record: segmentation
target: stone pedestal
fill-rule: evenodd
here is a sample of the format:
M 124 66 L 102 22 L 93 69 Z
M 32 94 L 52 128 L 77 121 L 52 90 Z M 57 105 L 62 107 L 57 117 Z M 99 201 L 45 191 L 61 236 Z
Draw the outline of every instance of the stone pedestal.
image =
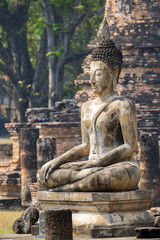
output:
M 112 193 L 102 193 L 94 192 L 90 193 L 84 192 L 51 192 L 44 191 L 38 192 L 38 197 L 40 206 L 44 210 L 48 210 L 60 208 L 65 209 L 72 209 L 73 231 L 74 236 L 98 238 L 108 237 L 135 236 L 135 227 L 152 226 L 154 225 L 154 219 L 152 215 L 148 212 L 146 210 L 149 204 L 153 197 L 153 191 L 142 190 L 133 191 Z

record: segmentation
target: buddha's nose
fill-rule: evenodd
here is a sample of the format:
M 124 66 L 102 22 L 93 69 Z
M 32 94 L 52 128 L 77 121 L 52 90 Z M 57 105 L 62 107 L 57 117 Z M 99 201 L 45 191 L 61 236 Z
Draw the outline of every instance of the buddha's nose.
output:
M 95 78 L 94 73 L 90 78 L 91 84 L 94 84 L 95 82 Z

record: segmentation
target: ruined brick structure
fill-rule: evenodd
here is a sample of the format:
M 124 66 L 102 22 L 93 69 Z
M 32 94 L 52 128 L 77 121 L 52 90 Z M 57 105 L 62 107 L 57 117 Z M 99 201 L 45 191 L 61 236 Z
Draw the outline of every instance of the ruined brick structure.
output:
M 81 142 L 80 123 L 80 110 L 75 101 L 73 100 L 64 100 L 60 102 L 57 102 L 53 108 L 45 108 L 29 109 L 26 113 L 29 122 L 34 126 L 39 129 L 39 138 L 43 138 L 51 136 L 56 139 L 56 155 L 58 156 L 70 149 L 74 146 L 79 144 Z
M 13 153 L 12 144 L 1 144 L 0 147 L 0 174 L 1 172 L 0 179 L 0 190 L 1 194 L 0 195 L 0 199 L 2 198 L 15 197 L 19 197 L 19 195 L 15 193 L 17 193 L 17 189 L 21 190 L 20 189 L 20 177 L 18 169 L 16 166 L 16 164 L 12 158 Z
M 13 141 L 13 156 L 9 164 L 9 168 L 4 167 L 2 172 L 0 168 L 0 177 L 5 183 L 5 176 L 12 172 L 11 170 L 19 176 L 16 180 L 14 177 L 9 181 L 12 182 L 11 188 L 13 184 L 12 192 L 10 187 L 6 184 L 0 185 L 0 192 L 1 196 L 4 195 L 3 185 L 5 186 L 5 195 L 12 198 L 16 196 L 21 198 L 21 202 L 23 206 L 25 206 L 38 203 L 36 197 L 37 187 L 40 189 L 43 187 L 37 184 L 36 177 L 37 168 L 38 169 L 46 162 L 61 154 L 75 146 L 81 143 L 80 118 L 80 110 L 77 106 L 74 100 L 64 100 L 61 102 L 57 102 L 53 108 L 46 108 L 28 109 L 26 113 L 28 119 L 28 123 L 12 123 L 6 124 L 6 127 L 10 133 Z M 21 185 L 20 182 L 20 175 L 21 177 Z M 11 191 L 13 194 L 11 195 Z
M 160 162 L 156 154 L 156 164 L 147 164 L 155 158 L 154 153 L 151 149 L 147 150 L 151 143 L 158 146 L 158 137 L 160 133 L 159 127 L 160 123 L 160 107 L 159 103 L 160 95 L 160 39 L 160 33 L 158 26 L 160 21 L 159 6 L 159 0 L 106 0 L 104 19 L 99 29 L 97 37 L 89 46 L 92 49 L 96 47 L 102 39 L 101 36 L 105 26 L 107 26 L 110 32 L 110 36 L 121 49 L 124 57 L 124 61 L 122 70 L 117 88 L 120 95 L 125 96 L 134 100 L 137 106 L 138 128 L 138 134 L 145 132 L 145 137 L 140 139 L 140 155 L 138 155 L 142 171 L 141 188 L 152 189 L 156 187 L 156 197 L 160 195 L 158 189 L 160 189 L 160 181 L 159 176 Z M 59 155 L 81 142 L 80 127 L 80 111 L 77 107 L 74 101 L 63 101 L 56 104 L 54 108 L 46 108 L 30 109 L 27 111 L 28 123 L 24 124 L 20 123 L 7 124 L 7 128 L 12 135 L 13 143 L 13 158 L 10 162 L 11 170 L 13 169 L 16 174 L 20 172 L 20 144 L 19 140 L 22 129 L 29 129 L 34 128 L 39 130 L 39 137 L 36 141 L 42 142 L 52 138 L 56 140 L 56 151 L 53 155 Z M 79 75 L 75 81 L 76 85 L 83 87 L 82 90 L 77 92 L 75 98 L 79 106 L 84 102 L 95 97 L 89 83 L 89 68 L 91 55 L 87 55 L 82 66 L 84 73 Z M 31 195 L 36 196 L 37 186 L 35 182 L 30 185 Z M 17 177 L 16 194 L 22 197 L 20 189 L 20 178 Z M 42 151 L 36 150 L 40 152 L 39 159 L 43 159 L 43 155 Z M 153 176 L 157 185 L 151 183 Z M 159 133 L 155 139 L 154 132 Z M 4 194 L 9 197 L 9 191 Z M 4 174 L 0 170 L 0 177 Z M 7 175 L 9 170 L 6 166 Z M 47 157 L 46 161 L 50 160 Z M 146 146 L 144 139 L 146 139 Z M 5 181 L 0 180 L 4 183 Z
M 18 206 L 20 203 L 20 190 L 21 186 L 20 181 L 20 173 L 19 162 L 18 165 L 13 157 L 13 148 L 12 144 L 0 144 L 0 208 L 3 207 L 8 207 L 15 204 Z

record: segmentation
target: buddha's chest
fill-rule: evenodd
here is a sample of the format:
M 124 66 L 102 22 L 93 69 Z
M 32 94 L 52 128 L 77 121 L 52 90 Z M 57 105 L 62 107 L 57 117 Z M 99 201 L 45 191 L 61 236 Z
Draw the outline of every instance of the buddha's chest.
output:
M 99 114 L 99 108 L 101 107 L 96 107 L 96 110 L 95 108 L 92 110 L 88 111 L 82 121 L 84 125 L 89 132 L 89 133 L 94 129 L 92 128 L 96 128 L 97 131 L 103 134 L 109 133 L 113 133 L 119 126 L 120 125 L 119 118 L 119 110 L 111 107 L 108 107 L 101 112 Z
M 99 116 L 94 124 L 96 129 L 103 135 L 104 134 L 109 133 L 114 135 L 114 131 L 115 133 L 119 127 L 120 123 L 119 122 L 119 115 L 117 111 L 110 112 L 109 110 L 107 111 L 108 110 L 104 111 L 99 115 Z

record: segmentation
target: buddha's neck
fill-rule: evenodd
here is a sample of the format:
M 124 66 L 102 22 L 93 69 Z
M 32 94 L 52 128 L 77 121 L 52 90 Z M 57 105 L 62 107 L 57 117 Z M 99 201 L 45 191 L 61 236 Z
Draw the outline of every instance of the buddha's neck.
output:
M 118 95 L 117 91 L 114 91 L 113 89 L 111 90 L 108 92 L 109 91 L 104 92 L 98 96 L 97 100 L 103 102 L 104 102 L 110 97 L 116 95 Z

